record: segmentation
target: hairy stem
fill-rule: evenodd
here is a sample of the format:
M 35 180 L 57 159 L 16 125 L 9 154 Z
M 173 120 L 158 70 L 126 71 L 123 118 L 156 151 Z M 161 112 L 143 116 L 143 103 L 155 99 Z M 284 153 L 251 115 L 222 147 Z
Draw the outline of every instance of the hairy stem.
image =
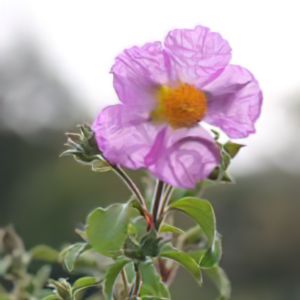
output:
M 132 300 L 138 300 L 138 298 L 141 286 L 141 275 L 140 273 L 138 264 L 136 264 L 134 265 L 135 271 L 135 282 L 131 290 L 129 299 Z
M 193 227 L 187 231 L 178 238 L 176 248 L 180 250 L 184 251 L 184 249 L 186 241 L 197 233 L 199 229 L 199 226 L 194 226 L 196 227 Z M 168 287 L 172 284 L 177 274 L 177 272 L 179 268 L 178 264 L 172 262 L 171 266 L 167 275 L 165 278 L 165 281 L 164 281 Z
M 124 286 L 124 291 L 125 295 L 128 295 L 129 293 L 128 282 L 126 274 L 124 270 L 125 269 L 122 269 L 121 274 L 122 281 Z
M 152 205 L 152 211 L 153 221 L 155 225 L 155 226 L 157 230 L 159 226 L 158 221 L 158 215 L 160 206 L 161 198 L 163 193 L 164 187 L 164 182 L 160 180 L 158 180 L 156 184 Z
M 164 216 L 165 210 L 171 198 L 172 194 L 174 190 L 174 188 L 172 186 L 168 185 L 165 190 L 165 192 L 163 198 L 161 202 L 162 202 L 158 215 L 158 226 L 162 223 Z
M 184 251 L 185 244 L 187 240 L 195 235 L 200 230 L 199 226 L 196 226 L 191 228 L 183 234 L 178 238 L 176 248 Z M 178 269 L 178 265 L 174 262 L 172 262 L 171 266 L 167 275 L 164 281 L 168 287 L 172 284 L 177 274 Z M 204 184 L 202 183 L 198 192 L 198 193 L 202 195 L 203 194 L 205 190 L 204 188 Z M 173 190 L 172 190 L 168 200 L 167 199 L 167 204 L 172 194 Z M 164 199 L 164 204 L 165 202 L 165 197 Z M 167 189 L 166 194 L 168 191 Z
M 147 213 L 147 207 L 146 202 L 139 189 L 133 181 L 125 171 L 121 168 L 116 166 L 112 166 L 113 169 L 115 173 L 119 176 L 129 189 L 136 197 L 139 202 L 144 213 Z

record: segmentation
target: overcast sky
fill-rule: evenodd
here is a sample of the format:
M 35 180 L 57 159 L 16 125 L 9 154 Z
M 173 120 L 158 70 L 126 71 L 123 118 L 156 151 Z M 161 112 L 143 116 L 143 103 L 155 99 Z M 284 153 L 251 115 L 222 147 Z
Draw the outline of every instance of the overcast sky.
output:
M 288 116 L 285 109 L 289 100 L 300 88 L 300 32 L 300 1 L 294 0 L 250 0 L 246 1 L 236 0 L 153 0 L 149 1 L 137 0 L 88 0 L 82 1 L 68 0 L 0 0 L 0 55 L 5 54 L 21 35 L 25 37 L 32 37 L 43 52 L 49 63 L 79 96 L 84 99 L 93 116 L 104 106 L 117 101 L 112 85 L 112 78 L 109 72 L 115 56 L 125 48 L 134 45 L 141 45 L 146 42 L 163 39 L 167 32 L 174 28 L 191 28 L 198 24 L 208 26 L 214 31 L 220 32 L 230 43 L 233 49 L 233 63 L 243 65 L 252 71 L 259 81 L 264 93 L 264 104 L 263 113 L 257 125 L 257 134 L 244 141 L 248 146 L 235 163 L 237 170 L 256 168 L 268 160 L 276 160 L 288 133 L 291 129 Z

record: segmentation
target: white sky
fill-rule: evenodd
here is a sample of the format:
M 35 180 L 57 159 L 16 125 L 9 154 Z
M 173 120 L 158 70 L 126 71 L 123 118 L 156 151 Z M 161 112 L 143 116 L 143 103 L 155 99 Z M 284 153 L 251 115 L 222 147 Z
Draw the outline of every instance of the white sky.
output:
M 243 142 L 249 145 L 235 162 L 236 170 L 256 168 L 267 160 L 276 160 L 285 136 L 289 128 L 288 117 L 285 113 L 284 107 L 291 96 L 300 89 L 300 33 L 300 0 L 244 0 L 153 0 L 149 1 L 139 0 L 87 0 L 83 1 L 75 0 L 0 0 L 0 53 L 9 49 L 19 35 L 33 35 L 47 58 L 50 65 L 54 66 L 62 78 L 85 100 L 93 115 L 106 105 L 117 101 L 112 85 L 112 78 L 109 72 L 115 56 L 125 48 L 135 44 L 140 45 L 148 41 L 161 40 L 169 30 L 176 28 L 191 28 L 198 24 L 208 26 L 214 31 L 220 32 L 230 43 L 233 49 L 233 63 L 242 65 L 250 69 L 258 79 L 264 92 L 264 102 L 263 113 L 257 125 L 257 134 Z

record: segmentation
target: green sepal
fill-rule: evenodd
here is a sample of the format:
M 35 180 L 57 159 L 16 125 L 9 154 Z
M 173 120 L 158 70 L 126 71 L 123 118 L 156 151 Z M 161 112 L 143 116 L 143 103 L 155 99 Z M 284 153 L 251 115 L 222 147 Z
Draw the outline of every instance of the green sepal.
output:
M 145 255 L 144 255 L 138 242 L 131 237 L 129 235 L 125 241 L 123 249 L 124 253 L 124 255 L 132 259 L 136 260 L 140 260 L 142 261 L 146 259 Z
M 63 152 L 60 156 L 72 156 L 79 162 L 87 164 L 91 163 L 95 160 L 102 159 L 101 153 L 98 148 L 94 135 L 94 133 L 90 127 L 86 124 L 78 125 L 79 131 L 78 133 L 66 133 L 68 138 L 65 146 L 69 148 Z
M 229 141 L 224 144 L 219 143 L 217 143 L 220 149 L 221 157 L 221 164 L 213 170 L 208 179 L 214 181 L 219 181 L 227 183 L 235 182 L 234 181 L 231 177 L 227 171 L 232 159 L 238 154 L 240 150 L 244 145 L 232 142 L 233 141 Z
M 160 248 L 160 243 L 161 239 L 157 237 L 157 234 L 155 230 L 151 230 L 151 231 L 145 234 L 142 238 L 140 243 L 141 247 L 141 250 L 144 256 L 155 257 L 159 254 Z
M 102 159 L 98 158 L 91 162 L 91 167 L 92 171 L 97 172 L 98 172 L 102 173 L 107 172 L 112 170 L 112 166 L 109 163 Z
M 241 149 L 241 148 L 245 147 L 245 145 L 232 142 L 233 141 L 228 141 L 223 147 L 224 149 L 231 158 L 233 158 L 238 154 Z

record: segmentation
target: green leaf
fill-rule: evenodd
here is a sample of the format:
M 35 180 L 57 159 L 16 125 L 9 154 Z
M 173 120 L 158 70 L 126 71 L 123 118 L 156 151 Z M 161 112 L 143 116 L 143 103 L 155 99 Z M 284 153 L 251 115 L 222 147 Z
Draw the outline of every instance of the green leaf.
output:
M 212 172 L 209 177 L 209 180 L 216 181 L 218 180 L 224 183 L 234 183 L 234 180 L 224 168 L 216 167 Z
M 223 269 L 217 266 L 215 267 L 210 269 L 206 269 L 205 272 L 206 274 L 214 284 L 218 290 L 220 295 L 218 299 L 221 300 L 229 300 L 231 296 L 231 285 L 229 280 L 226 274 Z
M 104 280 L 104 293 L 105 299 L 109 300 L 113 300 L 113 290 L 115 282 L 119 274 L 126 265 L 127 264 L 131 261 L 130 260 L 126 258 L 120 258 L 113 264 L 112 264 L 106 272 Z
M 91 287 L 93 287 L 99 284 L 100 282 L 97 278 L 89 276 L 85 276 L 87 277 L 84 277 L 77 279 L 74 283 L 72 288 L 73 296 L 75 296 L 82 291 Z
M 194 259 L 187 253 L 178 250 L 167 245 L 161 250 L 160 256 L 166 258 L 170 259 L 175 261 L 181 265 L 194 276 L 194 277 L 199 284 L 202 284 L 202 277 L 200 267 Z
M 129 202 L 125 204 L 116 204 L 112 205 L 105 209 L 101 208 L 97 208 L 88 216 L 86 233 L 87 233 L 88 240 L 93 249 L 104 255 L 113 257 L 119 254 L 122 247 L 127 236 L 127 227 L 129 223 L 131 217 L 135 214 L 136 210 L 131 207 Z
M 174 209 L 179 210 L 183 212 L 193 219 L 201 228 L 205 234 L 207 238 L 208 242 L 208 248 L 212 245 L 215 239 L 216 231 L 216 224 L 215 215 L 212 206 L 209 201 L 192 197 L 187 197 L 179 200 L 171 204 L 170 208 Z
M 139 266 L 140 271 L 143 279 L 143 284 L 141 290 L 140 295 L 142 299 L 170 299 L 170 294 L 168 289 L 163 283 L 161 280 L 161 277 L 157 274 L 156 270 L 153 265 L 152 261 L 148 261 L 147 263 L 141 263 Z
M 160 233 L 172 233 L 178 235 L 180 235 L 184 233 L 185 232 L 181 229 L 175 226 L 167 224 L 163 224 L 160 228 Z
M 206 252 L 203 256 L 200 262 L 201 269 L 202 268 L 211 268 L 215 266 L 220 262 L 222 255 L 222 242 L 220 236 L 217 235 L 217 236 L 214 243 L 213 244 Z
M 74 268 L 76 262 L 81 253 L 83 253 L 89 246 L 86 244 L 88 243 L 80 242 L 69 246 L 61 252 L 61 256 L 63 259 L 63 261 L 64 265 L 68 272 L 72 272 Z
M 58 262 L 59 260 L 59 252 L 56 250 L 48 246 L 44 245 L 39 245 L 35 247 L 30 251 L 30 253 L 32 258 L 36 260 L 39 260 L 51 263 Z

